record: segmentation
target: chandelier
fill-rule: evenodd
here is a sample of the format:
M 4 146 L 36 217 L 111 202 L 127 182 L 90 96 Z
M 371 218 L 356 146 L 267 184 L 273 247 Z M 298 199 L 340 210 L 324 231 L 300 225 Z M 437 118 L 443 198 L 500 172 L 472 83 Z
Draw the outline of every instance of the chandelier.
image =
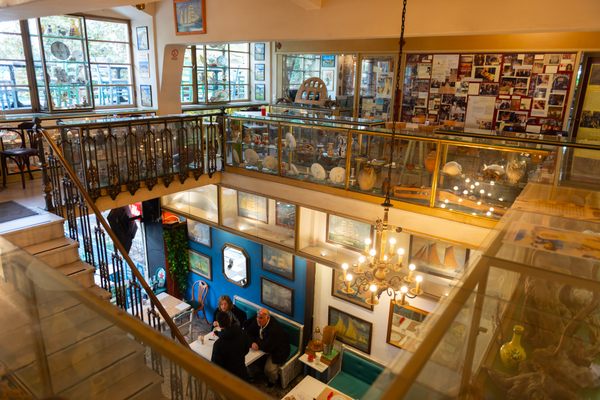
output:
M 411 299 L 423 293 L 422 287 L 423 277 L 417 274 L 415 265 L 411 264 L 406 267 L 402 263 L 406 251 L 402 248 L 396 249 L 396 238 L 391 234 L 401 232 L 402 228 L 390 225 L 388 216 L 390 207 L 393 207 L 390 200 L 391 177 L 396 130 L 396 121 L 398 121 L 401 95 L 400 90 L 400 83 L 401 79 L 400 68 L 403 52 L 406 8 L 407 0 L 403 0 L 403 4 L 398 61 L 396 72 L 396 90 L 393 108 L 393 121 L 392 125 L 390 158 L 388 164 L 387 187 L 383 204 L 384 212 L 383 219 L 377 219 L 375 225 L 375 238 L 366 238 L 364 252 L 358 259 L 351 270 L 347 262 L 341 265 L 343 273 L 344 286 L 341 291 L 349 296 L 370 293 L 365 302 L 370 305 L 377 305 L 382 293 L 387 293 L 395 304 L 402 305 L 407 304 L 407 298 Z

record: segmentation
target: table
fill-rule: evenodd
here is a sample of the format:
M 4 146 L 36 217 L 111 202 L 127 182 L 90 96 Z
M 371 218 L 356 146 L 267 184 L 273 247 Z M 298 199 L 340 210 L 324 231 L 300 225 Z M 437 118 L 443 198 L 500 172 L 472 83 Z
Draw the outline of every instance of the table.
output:
M 315 371 L 315 377 L 323 382 L 329 382 L 329 365 L 321 362 L 319 358 L 315 357 L 315 358 L 311 363 L 308 359 L 308 355 L 309 354 L 305 353 L 298 359 L 305 364 L 305 374 L 308 367 L 309 368 Z
M 286 400 L 325 400 L 329 398 L 331 400 L 350 400 L 352 399 L 348 396 L 310 376 L 307 376 L 281 399 Z M 331 392 L 334 394 L 330 396 Z
M 174 322 L 178 328 L 182 328 L 189 327 L 189 335 L 191 335 L 192 327 L 192 320 L 193 314 L 191 305 L 164 292 L 156 296 L 159 301 L 166 311 L 168 315 Z M 158 310 L 156 310 L 161 322 L 162 329 L 168 328 L 168 325 L 164 321 Z M 143 305 L 144 319 L 147 314 L 147 310 L 151 307 L 149 303 Z
M 211 360 L 214 344 L 218 338 L 214 332 L 212 331 L 204 336 L 204 343 L 199 339 L 195 341 L 190 344 L 190 348 L 197 353 L 207 360 Z M 250 348 L 249 352 L 245 355 L 245 365 L 248 366 L 253 363 L 267 353 L 261 350 L 254 350 Z

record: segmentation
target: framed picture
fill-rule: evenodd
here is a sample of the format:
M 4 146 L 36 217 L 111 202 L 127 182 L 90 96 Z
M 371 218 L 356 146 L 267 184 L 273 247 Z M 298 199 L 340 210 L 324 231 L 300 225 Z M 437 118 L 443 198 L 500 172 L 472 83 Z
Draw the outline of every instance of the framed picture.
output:
M 152 89 L 151 85 L 140 85 L 140 94 L 141 106 L 146 107 L 152 107 Z
M 212 279 L 211 258 L 210 257 L 190 249 L 188 250 L 189 262 L 189 267 L 190 271 L 199 275 L 209 280 L 213 280 Z
M 261 279 L 261 301 L 262 303 L 290 316 L 293 316 L 293 310 L 294 290 L 263 277 Z
M 264 101 L 265 99 L 265 84 L 255 84 L 255 100 L 260 101 Z
M 241 287 L 246 287 L 249 283 L 249 258 L 246 252 L 243 248 L 230 244 L 224 245 L 222 250 L 223 262 L 223 273 L 226 279 L 232 283 Z
M 345 294 L 342 290 L 346 285 L 343 279 L 343 273 L 337 269 L 332 269 L 332 279 L 331 296 L 344 300 L 362 307 L 367 309 L 373 311 L 374 307 L 366 303 L 367 296 L 370 296 L 370 292 L 366 292 L 362 294 L 359 293 L 356 286 L 356 278 L 353 282 L 353 287 L 355 290 L 355 294 Z
M 238 215 L 242 217 L 253 219 L 261 222 L 268 223 L 268 202 L 266 197 L 238 191 L 237 195 Z
M 321 58 L 321 67 L 324 68 L 331 68 L 335 67 L 335 55 L 322 55 Z
M 400 306 L 390 300 L 390 309 L 386 342 L 394 346 L 411 351 L 415 351 L 418 343 L 416 339 L 420 332 L 420 326 L 429 313 L 409 305 Z
M 257 81 L 264 81 L 265 79 L 265 64 L 255 64 L 254 69 L 254 79 Z
M 189 240 L 191 240 L 211 248 L 211 230 L 209 225 L 189 219 L 187 221 L 188 236 Z
M 275 214 L 276 221 L 276 225 L 282 226 L 291 229 L 295 229 L 296 215 L 296 205 L 283 202 L 279 201 L 276 201 L 276 216 Z
M 265 43 L 255 43 L 254 46 L 254 60 L 257 61 L 265 61 Z
M 328 307 L 328 325 L 332 325 L 335 326 L 336 332 L 336 339 L 365 353 L 370 354 L 373 325 L 372 323 L 361 319 L 330 306 Z
M 137 47 L 138 50 L 149 50 L 148 26 L 138 26 L 140 27 L 136 27 Z
M 150 78 L 149 61 L 149 56 L 147 53 L 143 53 L 138 55 L 138 67 L 139 73 L 141 78 Z
M 334 77 L 335 71 L 333 70 L 323 70 L 322 73 L 322 80 L 325 82 L 327 90 L 331 92 L 334 88 Z
M 267 271 L 269 271 L 285 278 L 293 281 L 295 272 L 294 265 L 294 254 L 275 248 L 269 246 L 263 245 L 262 258 L 262 268 Z
M 176 34 L 177 35 L 202 34 L 206 33 L 206 9 L 205 0 L 173 0 Z
M 409 263 L 414 263 L 417 268 L 417 270 L 440 276 L 454 278 L 463 272 L 469 256 L 469 249 L 444 242 L 420 237 L 411 234 L 411 238 Z
M 352 250 L 359 251 L 364 250 L 364 242 L 366 238 L 372 238 L 373 227 L 370 224 L 339 216 L 330 214 L 328 214 L 327 225 L 326 233 L 327 231 L 326 241 L 330 243 L 339 244 Z

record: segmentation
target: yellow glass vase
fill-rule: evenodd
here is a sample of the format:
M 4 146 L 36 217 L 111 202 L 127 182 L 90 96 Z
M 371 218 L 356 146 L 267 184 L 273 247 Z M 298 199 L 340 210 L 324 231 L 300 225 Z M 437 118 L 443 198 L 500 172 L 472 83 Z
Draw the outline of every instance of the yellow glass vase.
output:
M 517 368 L 520 362 L 526 360 L 526 353 L 524 349 L 521 345 L 521 338 L 524 331 L 524 327 L 520 325 L 515 325 L 513 328 L 513 334 L 512 339 L 508 342 L 502 345 L 500 349 L 500 357 L 503 364 L 507 367 L 513 369 Z

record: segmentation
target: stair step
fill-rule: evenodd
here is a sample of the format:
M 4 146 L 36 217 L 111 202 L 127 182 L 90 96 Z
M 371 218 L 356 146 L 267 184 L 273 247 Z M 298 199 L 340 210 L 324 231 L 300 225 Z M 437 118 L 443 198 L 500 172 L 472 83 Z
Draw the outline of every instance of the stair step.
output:
M 102 399 L 125 399 L 139 391 L 151 383 L 150 376 L 155 375 L 153 371 L 147 369 L 144 363 L 144 351 L 136 347 L 136 350 L 123 358 L 117 360 L 113 363 L 86 379 L 57 394 L 62 397 L 72 399 L 81 399 L 85 398 Z M 148 378 L 144 379 L 143 375 L 148 373 Z M 135 346 L 135 342 L 130 341 L 131 346 Z
M 66 264 L 62 266 L 57 267 L 56 269 L 72 280 L 80 284 L 84 287 L 88 288 L 94 285 L 94 276 L 95 268 L 89 264 L 79 260 L 72 263 Z
M 163 381 L 162 377 L 149 368 L 144 366 L 127 374 L 121 375 L 116 379 L 108 384 L 106 389 L 98 392 L 90 392 L 89 398 L 93 398 L 97 400 L 132 399 L 159 399 L 163 398 L 161 391 L 161 386 Z
M 12 243 L 20 247 L 26 247 L 44 241 L 57 238 L 64 236 L 64 219 L 56 215 L 40 210 L 34 210 L 39 214 L 0 224 L 0 234 Z
M 60 239 L 56 239 L 25 248 L 25 250 L 34 255 L 39 259 L 53 268 L 80 260 L 78 251 L 79 243 L 69 238 L 64 237 Z
M 110 300 L 112 296 L 110 292 L 98 286 L 92 286 L 87 289 L 89 290 L 95 295 L 101 298 L 101 299 L 109 301 Z
M 61 392 L 77 385 L 96 374 L 107 368 L 111 368 L 118 361 L 142 352 L 143 348 L 124 334 L 124 332 L 113 326 L 102 331 L 48 357 L 47 359 L 54 392 Z M 41 387 L 40 376 L 37 364 L 34 363 L 16 372 L 17 376 L 30 387 Z

